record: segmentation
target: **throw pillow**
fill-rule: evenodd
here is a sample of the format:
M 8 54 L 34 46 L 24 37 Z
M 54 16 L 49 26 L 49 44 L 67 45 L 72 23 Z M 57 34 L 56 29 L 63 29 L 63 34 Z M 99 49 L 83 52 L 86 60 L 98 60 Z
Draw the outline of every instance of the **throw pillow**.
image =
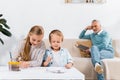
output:
M 80 39 L 77 41 L 76 42 L 75 46 L 79 48 L 81 57 L 84 57 L 89 58 L 90 57 L 90 53 L 86 53 L 84 50 L 84 49 L 92 47 L 91 46 L 91 41 L 86 39 Z

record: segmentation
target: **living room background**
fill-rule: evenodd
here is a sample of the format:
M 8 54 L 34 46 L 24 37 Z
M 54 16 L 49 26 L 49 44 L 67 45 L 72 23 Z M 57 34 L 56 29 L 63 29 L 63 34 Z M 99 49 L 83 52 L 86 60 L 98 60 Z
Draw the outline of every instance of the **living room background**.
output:
M 51 30 L 56 29 L 60 29 L 63 33 L 65 38 L 69 38 L 78 39 L 79 33 L 88 25 L 90 25 L 91 21 L 91 20 L 96 19 L 100 20 L 103 27 L 105 29 L 108 31 L 113 39 L 120 39 L 120 33 L 119 28 L 120 24 L 120 8 L 119 10 L 120 4 L 120 0 L 107 0 L 106 3 L 102 4 L 83 4 L 85 3 L 78 4 L 80 3 L 68 4 L 63 1 L 65 0 L 0 0 L 0 14 L 3 14 L 3 19 L 4 17 L 7 21 L 8 26 L 9 25 L 11 29 L 9 30 L 13 33 L 12 37 L 7 37 L 5 36 L 0 34 L 0 38 L 1 36 L 5 43 L 4 45 L 0 44 L 0 65 L 5 64 L 9 61 L 9 54 L 8 56 L 9 51 L 12 51 L 17 43 L 18 41 L 26 36 L 30 28 L 34 25 L 38 24 L 43 26 L 45 30 L 45 37 L 43 38 L 48 38 L 48 35 Z

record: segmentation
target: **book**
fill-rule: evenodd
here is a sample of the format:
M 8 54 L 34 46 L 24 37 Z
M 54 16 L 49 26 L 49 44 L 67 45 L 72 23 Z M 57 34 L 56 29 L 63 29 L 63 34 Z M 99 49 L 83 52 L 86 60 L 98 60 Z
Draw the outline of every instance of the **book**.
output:
M 90 48 L 86 46 L 79 44 L 81 45 L 76 46 L 81 50 L 84 51 Z

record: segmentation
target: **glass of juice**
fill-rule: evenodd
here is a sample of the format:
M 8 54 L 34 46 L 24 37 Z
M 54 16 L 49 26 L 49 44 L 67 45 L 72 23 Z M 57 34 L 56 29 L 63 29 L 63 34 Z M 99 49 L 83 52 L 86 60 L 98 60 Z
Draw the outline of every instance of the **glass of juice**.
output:
M 9 70 L 12 71 L 20 71 L 19 64 L 20 66 L 20 62 L 16 61 L 10 61 L 8 62 L 9 68 Z

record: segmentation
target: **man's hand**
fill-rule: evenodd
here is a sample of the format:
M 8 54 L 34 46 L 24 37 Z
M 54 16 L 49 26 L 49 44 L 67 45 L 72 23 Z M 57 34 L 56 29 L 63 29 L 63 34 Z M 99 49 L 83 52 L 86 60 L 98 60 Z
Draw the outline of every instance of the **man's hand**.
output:
M 86 52 L 84 53 L 90 54 L 90 53 L 89 49 L 83 51 Z
M 91 30 L 92 28 L 92 26 L 88 26 L 84 29 L 87 30 Z

